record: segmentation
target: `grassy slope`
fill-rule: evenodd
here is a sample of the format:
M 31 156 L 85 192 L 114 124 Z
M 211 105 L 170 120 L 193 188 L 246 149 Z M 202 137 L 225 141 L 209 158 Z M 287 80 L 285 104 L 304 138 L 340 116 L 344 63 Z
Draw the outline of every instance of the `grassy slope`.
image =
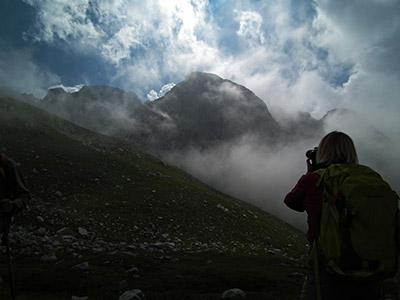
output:
M 35 230 L 40 227 L 34 220 L 39 215 L 52 222 L 46 222 L 45 227 L 52 233 L 65 226 L 76 230 L 80 225 L 110 243 L 124 242 L 135 245 L 160 241 L 168 233 L 168 240 L 179 241 L 179 247 L 173 251 L 161 253 L 169 259 L 160 259 L 160 254 L 139 249 L 134 255 L 84 252 L 82 258 L 75 258 L 69 253 L 57 253 L 58 263 L 42 263 L 36 255 L 20 256 L 17 244 L 14 250 L 14 267 L 19 299 L 71 299 L 72 295 L 88 296 L 92 299 L 118 299 L 118 282 L 125 279 L 131 288 L 141 289 L 149 299 L 219 299 L 224 290 L 237 287 L 247 292 L 250 299 L 292 299 L 298 295 L 303 278 L 292 274 L 304 273 L 302 255 L 306 252 L 304 236 L 290 226 L 257 208 L 211 189 L 182 171 L 166 165 L 132 146 L 112 138 L 98 135 L 71 124 L 26 104 L 2 98 L 0 102 L 0 146 L 6 148 L 6 153 L 21 163 L 21 167 L 34 198 L 29 210 L 16 217 L 15 224 Z M 280 242 L 284 255 L 272 255 L 267 252 L 272 248 L 264 242 L 266 237 Z M 86 260 L 90 262 L 90 271 L 78 273 L 70 267 Z M 135 265 L 139 271 L 133 275 L 125 272 L 124 266 Z M 0 274 L 7 281 L 6 266 L 2 258 Z M 1 285 L 0 296 L 7 296 L 7 282 Z

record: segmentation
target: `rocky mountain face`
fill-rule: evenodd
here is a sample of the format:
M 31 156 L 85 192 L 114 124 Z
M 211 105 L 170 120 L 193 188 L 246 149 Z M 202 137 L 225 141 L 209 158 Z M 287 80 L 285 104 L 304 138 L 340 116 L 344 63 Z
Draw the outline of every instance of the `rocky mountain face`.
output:
M 265 103 L 251 91 L 245 87 L 211 74 L 197 72 L 188 75 L 183 82 L 179 83 L 163 97 L 151 102 L 142 103 L 135 94 L 115 88 L 103 86 L 86 86 L 76 93 L 69 94 L 60 88 L 50 90 L 40 105 L 44 109 L 85 128 L 101 133 L 113 136 L 137 145 L 147 152 L 162 158 L 171 153 L 183 153 L 187 150 L 195 150 L 199 152 L 212 149 L 221 149 L 221 145 L 228 146 L 249 141 L 254 145 L 272 147 L 276 145 L 280 147 L 296 143 L 303 140 L 310 140 L 315 143 L 327 132 L 333 130 L 343 130 L 356 137 L 360 131 L 364 131 L 363 137 L 369 136 L 364 143 L 374 140 L 378 144 L 387 144 L 388 140 L 385 136 L 369 126 L 366 121 L 355 113 L 348 110 L 339 109 L 330 111 L 319 121 L 306 112 L 297 113 L 278 123 L 270 113 Z M 363 139 L 358 144 L 364 145 Z
M 155 101 L 141 104 L 136 95 L 112 88 L 95 86 L 84 87 L 78 92 L 69 94 L 60 89 L 50 90 L 43 101 L 43 108 L 64 118 L 91 130 L 116 136 L 134 143 L 151 153 L 158 154 L 172 150 L 181 150 L 193 148 L 201 150 L 222 142 L 231 142 L 246 137 L 256 138 L 262 143 L 271 143 L 278 138 L 281 130 L 280 126 L 271 115 L 265 103 L 252 92 L 246 88 L 212 74 L 198 73 L 192 73 L 163 97 Z
M 79 125 L 83 127 L 101 133 L 116 134 L 112 131 L 116 128 L 123 128 L 124 124 L 129 121 L 129 116 L 127 112 L 134 111 L 137 107 L 141 106 L 141 100 L 133 93 L 124 91 L 120 89 L 106 86 L 85 86 L 79 91 L 71 94 L 66 92 L 61 88 L 50 89 L 41 104 L 41 107 L 56 115 Z
M 219 143 L 228 143 L 247 136 L 254 137 L 264 143 L 272 141 L 279 135 L 280 126 L 273 118 L 264 102 L 252 92 L 244 87 L 227 80 L 222 79 L 216 75 L 200 73 L 192 73 L 181 83 L 177 85 L 163 97 L 153 102 L 146 104 L 148 112 L 137 116 L 140 124 L 145 125 L 150 134 L 143 136 L 141 141 L 134 133 L 129 138 L 148 149 L 154 150 L 159 149 L 166 151 L 171 150 L 182 150 L 190 148 L 195 148 L 200 150 L 211 147 Z

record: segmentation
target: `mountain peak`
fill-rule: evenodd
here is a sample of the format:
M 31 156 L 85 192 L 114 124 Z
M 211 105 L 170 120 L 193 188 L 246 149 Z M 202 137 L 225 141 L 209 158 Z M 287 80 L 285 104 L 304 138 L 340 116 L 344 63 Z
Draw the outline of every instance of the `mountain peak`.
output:
M 188 75 L 183 82 L 179 83 L 163 97 L 148 104 L 154 111 L 161 113 L 156 123 L 151 124 L 147 122 L 146 126 L 150 126 L 153 138 L 148 140 L 154 144 L 149 148 L 163 150 L 179 150 L 187 148 L 195 148 L 202 149 L 211 147 L 216 144 L 237 140 L 247 135 L 256 136 L 261 140 L 267 141 L 279 132 L 279 126 L 269 112 L 265 103 L 246 87 L 224 79 L 214 74 L 195 72 Z
M 185 77 L 185 81 L 188 80 L 200 80 L 205 79 L 217 81 L 221 81 L 225 80 L 223 79 L 217 75 L 212 73 L 198 72 L 192 72 Z
M 127 92 L 121 89 L 113 87 L 97 85 L 91 86 L 84 86 L 78 91 L 70 94 L 66 92 L 61 88 L 57 88 L 49 90 L 42 103 L 43 108 L 63 118 L 71 121 L 81 126 L 101 133 L 108 134 L 116 127 L 119 127 L 124 120 L 128 119 L 130 114 L 135 110 L 142 105 L 140 100 L 137 95 L 131 92 Z
M 270 113 L 265 103 L 251 91 L 243 86 L 210 73 L 195 72 L 186 76 L 185 80 L 178 84 L 160 99 L 142 105 L 140 101 L 135 94 L 116 88 L 105 86 L 83 86 L 80 91 L 70 94 L 66 93 L 60 89 L 49 92 L 46 100 L 57 99 L 52 101 L 44 101 L 52 105 L 52 111 L 60 116 L 89 129 L 108 134 L 112 132 L 118 136 L 136 143 L 143 148 L 157 155 L 172 150 L 181 150 L 190 148 L 203 149 L 210 148 L 221 143 L 238 141 L 245 137 L 254 137 L 266 144 L 272 141 L 279 135 L 280 127 Z

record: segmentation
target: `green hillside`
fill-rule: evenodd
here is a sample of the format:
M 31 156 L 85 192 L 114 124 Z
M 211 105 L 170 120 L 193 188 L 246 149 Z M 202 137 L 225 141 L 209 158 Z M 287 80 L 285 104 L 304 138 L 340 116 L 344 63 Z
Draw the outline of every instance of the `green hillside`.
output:
M 22 102 L 0 98 L 0 149 L 20 164 L 33 198 L 29 208 L 15 217 L 11 239 L 17 299 L 69 299 L 73 296 L 87 296 L 91 299 L 119 299 L 120 289 L 141 289 L 148 299 L 219 299 L 225 290 L 239 288 L 246 292 L 249 299 L 292 299 L 298 297 L 304 274 L 306 248 L 304 235 L 286 223 L 251 205 L 221 193 L 200 182 L 186 173 L 167 165 L 133 146 L 116 139 L 91 132 Z M 8 299 L 8 276 L 5 255 L 0 255 L 0 275 L 4 282 L 0 286 L 0 299 Z M 88 262 L 77 268 L 73 267 Z

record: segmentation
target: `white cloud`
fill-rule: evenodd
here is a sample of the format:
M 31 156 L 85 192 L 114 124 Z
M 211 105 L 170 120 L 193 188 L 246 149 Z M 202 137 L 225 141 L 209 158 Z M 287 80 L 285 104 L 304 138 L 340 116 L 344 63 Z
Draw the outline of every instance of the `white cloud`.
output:
M 147 94 L 147 100 L 149 101 L 153 101 L 159 98 L 158 93 L 156 91 L 152 90 Z
M 152 90 L 147 94 L 147 100 L 152 101 L 156 100 L 157 99 L 162 97 L 173 88 L 176 84 L 174 83 L 171 83 L 164 85 L 160 90 L 158 94 L 156 91 Z
M 103 34 L 102 30 L 95 26 L 92 21 L 88 18 L 87 13 L 90 8 L 90 0 L 79 0 L 75 1 L 61 0 L 22 0 L 26 3 L 38 9 L 36 28 L 27 34 L 33 37 L 35 41 L 43 41 L 51 43 L 55 41 L 56 38 L 64 40 L 79 39 L 82 43 L 95 45 L 99 42 L 101 37 Z
M 263 25 L 265 32 L 265 43 L 233 56 L 222 57 L 216 65 L 209 70 L 246 86 L 252 90 L 267 103 L 268 107 L 274 112 L 282 111 L 291 112 L 298 110 L 310 111 L 314 117 L 321 118 L 328 110 L 339 107 L 348 107 L 354 109 L 372 120 L 375 125 L 392 136 L 398 135 L 400 129 L 397 121 L 400 104 L 398 97 L 400 86 L 395 83 L 399 78 L 400 53 L 396 50 L 399 46 L 400 16 L 400 2 L 360 1 L 317 1 L 317 11 L 306 21 L 298 23 L 293 21 L 293 9 L 287 1 L 272 1 L 262 9 Z
M 165 85 L 161 88 L 159 95 L 162 96 L 163 96 L 173 88 L 176 84 L 174 83 L 170 83 Z
M 221 144 L 211 149 L 201 151 L 195 150 L 184 152 L 171 153 L 165 157 L 167 161 L 182 168 L 208 184 L 217 188 L 222 191 L 251 203 L 271 213 L 304 229 L 306 224 L 304 218 L 305 214 L 300 214 L 289 209 L 283 204 L 284 195 L 293 187 L 297 180 L 306 170 L 305 158 L 304 153 L 318 141 L 307 140 L 290 147 L 283 147 L 280 152 L 272 151 L 250 138 L 246 137 L 232 144 Z
M 252 11 L 236 11 L 236 16 L 235 20 L 239 23 L 239 28 L 237 32 L 238 36 L 242 37 L 248 42 L 251 47 L 253 47 L 257 45 L 264 44 L 265 39 L 264 34 L 261 27 L 263 22 L 263 18 L 259 13 Z
M 348 107 L 359 111 L 372 120 L 375 126 L 395 136 L 400 134 L 400 129 L 398 125 L 398 114 L 400 110 L 400 103 L 398 99 L 400 87 L 397 83 L 400 76 L 400 53 L 398 49 L 400 45 L 400 1 L 325 1 L 318 1 L 317 9 L 318 13 L 314 26 L 321 32 L 316 38 L 317 42 L 328 49 L 332 59 L 339 59 L 343 61 L 349 61 L 354 64 L 356 73 L 340 92 L 340 96 Z
M 187 0 L 163 1 L 151 0 L 140 3 L 127 1 L 112 1 L 102 0 L 91 2 L 87 0 L 71 1 L 51 1 L 25 0 L 38 10 L 36 30 L 29 33 L 33 40 L 54 43 L 58 38 L 72 44 L 72 50 L 101 56 L 106 61 L 118 67 L 117 73 L 113 79 L 121 78 L 121 74 L 126 75 L 128 70 L 136 75 L 128 74 L 129 78 L 142 80 L 130 81 L 131 85 L 135 84 L 141 89 L 145 89 L 151 84 L 145 79 L 154 77 L 144 74 L 148 69 L 160 71 L 159 79 L 168 74 L 182 77 L 195 70 L 203 70 L 219 60 L 215 37 L 215 26 L 211 18 L 206 11 L 208 2 L 204 0 L 191 1 Z
M 127 26 L 129 27 L 124 27 L 119 31 L 106 43 L 102 47 L 102 55 L 109 61 L 115 64 L 119 64 L 122 60 L 130 58 L 132 49 L 141 48 L 146 48 L 142 41 L 143 39 L 142 33 L 139 27 L 135 26 Z

